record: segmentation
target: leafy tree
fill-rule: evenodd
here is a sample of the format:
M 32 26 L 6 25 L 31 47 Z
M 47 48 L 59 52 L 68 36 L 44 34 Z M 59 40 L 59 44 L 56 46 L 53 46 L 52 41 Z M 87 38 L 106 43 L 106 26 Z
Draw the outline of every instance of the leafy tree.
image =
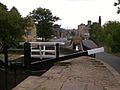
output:
M 118 2 L 114 2 L 114 7 L 115 5 L 118 9 L 117 12 L 119 14 L 120 13 L 120 9 L 119 4 L 120 6 L 120 0 L 116 1 Z
M 14 33 L 16 34 L 10 39 L 15 39 L 13 40 L 14 44 L 16 44 L 20 41 L 23 40 L 23 35 L 25 34 L 24 30 L 26 25 L 24 18 L 22 18 L 18 10 L 14 7 L 9 11 L 9 25 L 12 27 L 8 30 L 11 32 L 11 36 L 13 32 Z
M 27 17 L 24 18 L 25 22 L 26 29 L 28 27 L 29 27 L 33 26 L 34 22 L 33 22 L 32 18 L 27 16 Z
M 99 43 L 103 42 L 103 31 L 101 25 L 98 23 L 93 23 L 91 26 L 90 35 L 91 39 L 97 43 L 97 44 L 101 44 Z
M 112 52 L 116 53 L 119 52 L 120 52 L 120 29 L 118 30 L 116 30 L 113 35 L 113 41 L 114 41 L 112 46 L 111 49 L 112 47 Z
M 8 10 L 6 5 L 5 5 L 1 3 L 0 4 L 0 10 Z
M 91 26 L 90 35 L 91 39 L 95 41 L 98 45 L 101 44 L 102 41 L 102 45 L 106 46 L 108 51 L 111 52 L 115 53 L 120 52 L 120 23 L 117 21 L 109 21 L 101 27 L 100 24 L 96 23 L 95 23 Z
M 1 4 L 0 5 L 0 43 L 3 44 L 5 43 L 9 45 L 9 47 L 13 47 L 17 45 L 22 38 L 22 37 L 24 33 L 24 29 L 25 25 L 24 20 L 21 16 L 17 9 L 14 7 L 9 11 L 7 9 L 5 5 Z
M 104 40 L 104 45 L 106 45 L 109 52 L 113 51 L 111 49 L 111 48 L 113 44 L 113 38 L 111 34 L 106 35 L 106 38 Z
M 109 49 L 113 52 L 120 52 L 120 48 L 119 50 L 120 46 L 120 23 L 116 21 L 110 21 L 103 26 L 104 30 L 105 38 L 105 45 L 109 48 L 111 48 Z
M 33 20 L 36 24 L 37 28 L 37 34 L 38 36 L 46 39 L 51 38 L 51 36 L 53 33 L 53 25 L 55 21 L 59 20 L 59 17 L 53 16 L 52 12 L 48 9 L 42 8 L 41 7 L 37 8 L 37 9 L 32 11 L 29 16 L 31 16 Z
M 75 32 L 73 30 L 70 34 L 70 36 L 75 36 Z

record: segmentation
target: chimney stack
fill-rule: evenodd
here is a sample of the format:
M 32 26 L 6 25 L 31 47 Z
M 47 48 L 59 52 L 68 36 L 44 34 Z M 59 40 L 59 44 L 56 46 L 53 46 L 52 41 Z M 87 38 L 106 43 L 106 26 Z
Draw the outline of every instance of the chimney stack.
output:
M 88 24 L 90 27 L 91 23 L 91 20 L 88 20 Z

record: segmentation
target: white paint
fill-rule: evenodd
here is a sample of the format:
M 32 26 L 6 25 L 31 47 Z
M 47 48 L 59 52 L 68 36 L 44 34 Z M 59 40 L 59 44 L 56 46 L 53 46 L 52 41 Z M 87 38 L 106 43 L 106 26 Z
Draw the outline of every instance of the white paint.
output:
M 34 45 L 36 46 L 36 45 L 39 45 L 39 49 L 33 49 L 33 47 L 31 47 L 31 57 L 39 58 L 42 59 L 42 58 L 53 58 L 53 57 L 56 57 L 56 45 L 58 43 L 59 45 L 64 45 L 65 43 L 64 42 L 29 42 L 31 44 L 31 46 Z M 46 46 L 49 46 L 49 45 L 54 47 L 53 50 L 47 50 Z M 34 55 L 33 52 L 39 52 L 39 54 L 38 55 Z M 51 53 L 55 55 L 47 55 L 47 53 Z M 48 52 L 46 53 L 46 52 Z M 42 47 L 43 47 L 43 48 Z
M 78 45 L 77 47 L 76 45 L 76 51 L 80 50 L 79 49 Z
M 88 54 L 89 55 L 97 53 L 104 52 L 104 47 L 100 47 L 102 48 L 97 48 L 89 50 L 87 50 Z
M 39 45 L 56 45 L 58 43 L 60 45 L 65 45 L 65 43 L 63 42 L 30 42 L 28 43 Z

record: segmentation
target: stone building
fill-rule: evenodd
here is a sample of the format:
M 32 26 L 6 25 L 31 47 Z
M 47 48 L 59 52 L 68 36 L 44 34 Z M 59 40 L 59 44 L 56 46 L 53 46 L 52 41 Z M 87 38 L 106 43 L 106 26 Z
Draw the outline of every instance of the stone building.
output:
M 54 35 L 54 37 L 59 38 L 57 39 L 62 38 L 66 38 L 67 36 L 68 31 L 66 29 L 62 28 L 60 28 L 60 25 L 56 25 L 58 24 L 54 25 L 53 31 Z
M 25 32 L 24 38 L 26 42 L 31 42 L 36 41 L 37 34 L 36 31 L 36 25 L 35 24 L 31 19 L 30 22 L 27 23 L 30 23 L 29 26 L 26 27 Z
M 82 38 L 83 39 L 89 39 L 90 35 L 89 32 L 91 24 L 91 20 L 90 22 L 89 20 L 87 25 L 83 24 L 78 25 L 78 31 L 77 36 Z

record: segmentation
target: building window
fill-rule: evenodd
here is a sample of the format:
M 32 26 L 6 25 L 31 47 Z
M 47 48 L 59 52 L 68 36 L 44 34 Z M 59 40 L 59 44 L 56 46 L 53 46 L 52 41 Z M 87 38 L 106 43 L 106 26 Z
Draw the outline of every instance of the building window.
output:
M 32 35 L 32 32 L 31 31 L 27 31 L 27 35 Z

